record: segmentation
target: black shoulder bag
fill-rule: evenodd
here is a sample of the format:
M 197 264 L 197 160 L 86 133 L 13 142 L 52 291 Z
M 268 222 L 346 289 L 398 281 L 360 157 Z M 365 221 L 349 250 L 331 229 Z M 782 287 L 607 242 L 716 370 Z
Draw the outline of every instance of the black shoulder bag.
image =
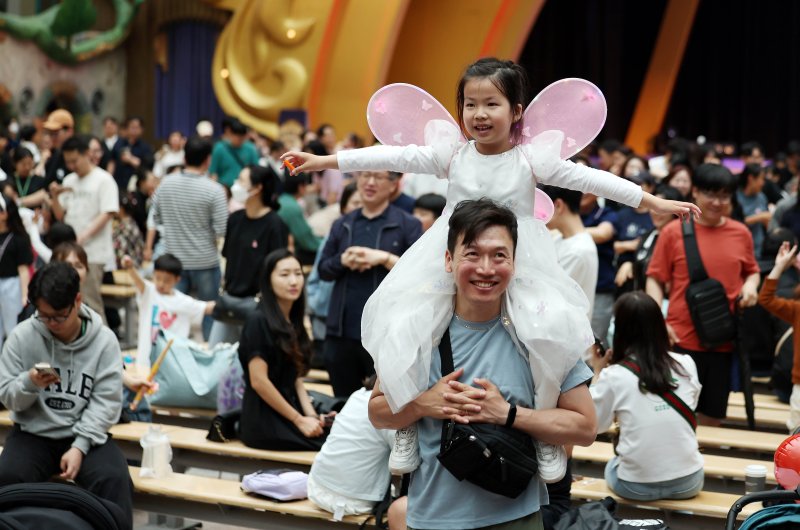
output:
M 694 327 L 701 342 L 705 347 L 713 350 L 732 341 L 736 338 L 736 325 L 724 287 L 718 280 L 708 277 L 698 250 L 695 234 L 693 219 L 682 223 L 682 232 L 690 281 L 686 294 L 686 300 Z
M 530 481 L 537 473 L 538 467 L 533 439 L 528 434 L 510 427 L 499 425 L 478 423 L 472 424 L 457 424 L 451 420 L 443 421 L 440 452 L 437 456 L 440 463 L 454 476 L 460 481 L 466 480 L 488 491 L 511 498 L 516 498 L 526 489 Z M 442 338 L 439 348 L 443 375 L 454 371 L 449 329 Z

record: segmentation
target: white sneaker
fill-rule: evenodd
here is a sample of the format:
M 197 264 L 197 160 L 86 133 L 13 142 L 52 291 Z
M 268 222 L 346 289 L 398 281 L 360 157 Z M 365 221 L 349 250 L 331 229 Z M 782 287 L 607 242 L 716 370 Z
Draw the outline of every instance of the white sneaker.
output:
M 552 445 L 539 442 L 535 444 L 537 453 L 538 467 L 538 471 L 540 476 L 545 483 L 554 483 L 559 481 L 565 476 L 567 468 L 567 456 L 563 446 L 559 445 Z
M 392 474 L 397 475 L 401 475 L 409 473 L 418 468 L 421 463 L 421 459 L 419 453 L 417 425 L 411 425 L 397 430 L 395 436 L 395 443 L 392 449 L 389 460 L 389 468 Z

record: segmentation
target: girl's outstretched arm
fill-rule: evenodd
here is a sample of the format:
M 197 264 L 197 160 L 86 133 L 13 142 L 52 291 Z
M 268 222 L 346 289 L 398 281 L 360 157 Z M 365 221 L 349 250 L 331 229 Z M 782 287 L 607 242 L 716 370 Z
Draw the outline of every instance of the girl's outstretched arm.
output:
M 640 205 L 661 214 L 672 214 L 678 216 L 681 220 L 686 219 L 693 215 L 696 220 L 700 217 L 701 211 L 699 207 L 693 203 L 680 201 L 669 200 L 657 197 L 644 191 Z
M 308 172 L 321 171 L 327 169 L 339 169 L 337 156 L 336 154 L 320 156 L 309 153 L 297 151 L 287 151 L 280 158 L 289 169 L 292 175 L 303 172 Z

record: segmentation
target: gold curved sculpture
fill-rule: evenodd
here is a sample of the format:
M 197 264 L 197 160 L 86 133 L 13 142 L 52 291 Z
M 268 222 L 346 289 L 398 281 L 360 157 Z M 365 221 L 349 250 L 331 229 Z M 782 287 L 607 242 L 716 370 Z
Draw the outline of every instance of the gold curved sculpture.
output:
M 233 16 L 219 38 L 212 65 L 212 79 L 214 88 L 223 110 L 229 114 L 237 116 L 244 122 L 264 134 L 275 138 L 278 133 L 277 117 L 281 109 L 302 107 L 309 82 L 309 73 L 305 64 L 294 56 L 293 50 L 304 44 L 314 31 L 316 20 L 310 17 L 298 18 L 291 15 L 293 4 L 290 0 L 265 1 L 261 0 L 242 0 L 236 8 Z

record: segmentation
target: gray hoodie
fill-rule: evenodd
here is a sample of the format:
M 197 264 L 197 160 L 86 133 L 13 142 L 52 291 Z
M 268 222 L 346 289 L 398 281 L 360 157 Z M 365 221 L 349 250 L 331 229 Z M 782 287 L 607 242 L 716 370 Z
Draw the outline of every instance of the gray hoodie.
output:
M 12 413 L 11 418 L 25 432 L 53 439 L 75 438 L 72 445 L 86 455 L 92 446 L 106 443 L 108 429 L 118 421 L 122 404 L 122 362 L 119 344 L 113 332 L 104 326 L 99 315 L 83 304 L 78 313 L 86 323 L 85 333 L 70 344 L 65 344 L 52 336 L 45 324 L 32 317 L 16 326 L 5 343 L 0 358 L 0 400 Z M 28 371 L 38 362 L 48 362 L 61 375 L 61 381 L 44 389 L 34 386 Z

